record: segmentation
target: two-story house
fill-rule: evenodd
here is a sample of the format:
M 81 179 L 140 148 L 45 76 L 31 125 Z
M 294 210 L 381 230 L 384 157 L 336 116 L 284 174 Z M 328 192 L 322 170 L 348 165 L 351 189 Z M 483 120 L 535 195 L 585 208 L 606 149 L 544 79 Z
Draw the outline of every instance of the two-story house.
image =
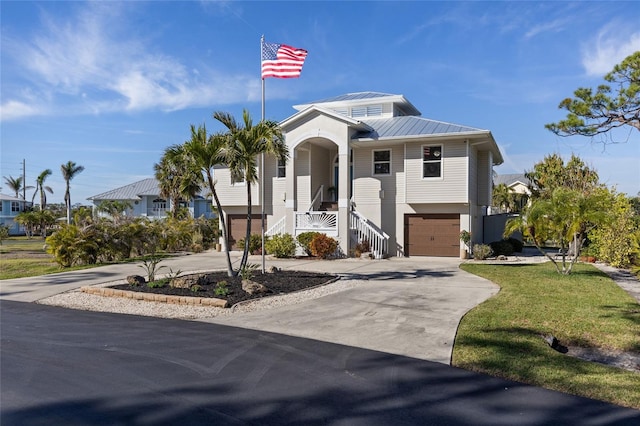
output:
M 8 227 L 9 231 L 9 235 L 20 235 L 25 233 L 24 229 L 15 221 L 15 217 L 32 206 L 32 203 L 24 200 L 24 199 L 13 196 L 2 194 L 0 194 L 0 225 Z
M 460 240 L 460 231 L 465 230 L 472 232 L 472 242 L 482 242 L 482 219 L 491 203 L 493 166 L 503 163 L 502 155 L 490 131 L 423 118 L 417 108 L 403 96 L 372 92 L 348 94 L 295 106 L 297 112 L 280 123 L 291 157 L 286 165 L 267 155 L 264 166 L 264 186 L 254 185 L 252 232 L 260 233 L 260 210 L 264 208 L 268 234 L 287 232 L 295 236 L 307 231 L 323 232 L 337 239 L 342 252 L 346 254 L 360 242 L 367 241 L 376 257 L 395 256 L 459 256 L 464 247 Z M 231 244 L 244 237 L 246 226 L 246 189 L 243 183 L 232 182 L 228 169 L 221 167 L 215 171 L 217 188 L 227 221 Z

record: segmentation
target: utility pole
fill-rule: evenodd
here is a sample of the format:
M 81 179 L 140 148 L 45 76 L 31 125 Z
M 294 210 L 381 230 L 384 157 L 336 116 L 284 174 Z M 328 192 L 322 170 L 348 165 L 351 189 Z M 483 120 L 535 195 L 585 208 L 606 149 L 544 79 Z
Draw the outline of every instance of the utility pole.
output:
M 24 158 L 23 161 L 23 200 L 26 202 L 26 162 Z

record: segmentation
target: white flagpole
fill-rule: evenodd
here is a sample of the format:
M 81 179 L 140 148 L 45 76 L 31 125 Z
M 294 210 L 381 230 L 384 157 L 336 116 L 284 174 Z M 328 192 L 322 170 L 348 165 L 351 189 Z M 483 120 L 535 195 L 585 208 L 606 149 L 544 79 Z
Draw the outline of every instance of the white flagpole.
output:
M 265 166 L 265 155 L 263 151 L 261 155 L 261 228 L 262 248 L 261 252 L 262 262 L 262 274 L 265 274 L 265 176 L 264 172 Z M 261 113 L 261 121 L 265 120 L 265 80 L 262 76 L 262 70 L 261 73 L 261 88 L 262 92 Z M 260 51 L 260 57 L 262 63 L 262 51 L 264 40 L 264 35 L 261 36 Z

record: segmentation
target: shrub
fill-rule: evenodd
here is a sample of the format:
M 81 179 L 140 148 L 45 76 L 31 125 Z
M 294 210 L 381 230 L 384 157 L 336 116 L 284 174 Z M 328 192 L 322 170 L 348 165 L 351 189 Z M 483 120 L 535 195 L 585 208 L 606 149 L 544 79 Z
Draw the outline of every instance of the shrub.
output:
M 203 287 L 197 284 L 195 284 L 190 287 L 190 291 L 195 293 L 203 290 Z
M 165 278 L 155 281 L 151 281 L 147 283 L 147 286 L 150 288 L 161 288 L 165 286 L 169 281 L 169 280 Z
M 262 236 L 259 234 L 251 234 L 249 242 L 249 252 L 252 254 L 259 254 L 262 247 Z M 245 247 L 245 239 L 240 239 L 237 243 L 238 247 L 243 251 Z M 265 235 L 265 245 L 268 240 Z
M 265 242 L 265 246 L 267 253 L 272 254 L 278 258 L 289 258 L 295 256 L 296 246 L 296 242 L 291 234 L 279 234 L 277 235 L 273 235 L 270 239 Z
M 297 236 L 297 240 L 298 242 L 305 251 L 307 255 L 312 255 L 310 245 L 315 236 L 319 235 L 321 233 L 312 231 L 310 232 L 306 232 L 302 233 Z
M 332 238 L 327 236 L 326 234 L 319 233 L 314 236 L 310 244 L 309 244 L 311 253 L 313 256 L 320 257 L 325 259 L 334 254 L 336 251 L 338 245 L 336 240 Z
M 155 281 L 155 274 L 161 269 L 166 267 L 164 266 L 158 266 L 163 259 L 156 256 L 152 256 L 143 260 L 143 264 L 137 266 L 144 269 L 147 273 L 147 281 L 150 282 Z
M 506 240 L 512 245 L 514 253 L 515 252 L 520 253 L 524 250 L 523 249 L 524 246 L 522 241 L 518 239 L 510 237 Z
M 359 257 L 364 253 L 370 252 L 370 244 L 368 240 L 364 239 L 355 246 L 354 251 L 354 255 L 355 257 Z
M 495 241 L 489 244 L 490 247 L 494 255 L 497 256 L 503 255 L 506 256 L 512 255 L 514 251 L 514 248 L 511 243 L 507 240 L 501 240 L 499 241 Z
M 476 244 L 473 248 L 473 256 L 475 260 L 484 260 L 491 256 L 493 254 L 490 246 L 482 244 Z
M 254 277 L 256 269 L 257 270 L 259 266 L 260 265 L 254 264 L 247 264 L 243 266 L 239 272 L 239 274 L 242 280 L 250 280 Z
M 216 284 L 216 286 L 214 290 L 214 294 L 218 296 L 226 296 L 229 294 L 230 290 L 229 290 L 227 281 L 221 281 Z

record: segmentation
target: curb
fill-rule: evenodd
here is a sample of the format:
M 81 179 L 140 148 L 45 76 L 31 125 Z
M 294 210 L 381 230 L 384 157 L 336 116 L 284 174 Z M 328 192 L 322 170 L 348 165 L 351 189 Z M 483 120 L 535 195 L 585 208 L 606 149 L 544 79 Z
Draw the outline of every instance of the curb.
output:
M 84 293 L 108 297 L 118 297 L 136 300 L 182 305 L 209 306 L 226 308 L 228 304 L 226 300 L 214 298 L 208 298 L 189 296 L 180 296 L 138 292 L 116 289 L 105 287 L 99 287 L 84 286 L 79 289 Z

